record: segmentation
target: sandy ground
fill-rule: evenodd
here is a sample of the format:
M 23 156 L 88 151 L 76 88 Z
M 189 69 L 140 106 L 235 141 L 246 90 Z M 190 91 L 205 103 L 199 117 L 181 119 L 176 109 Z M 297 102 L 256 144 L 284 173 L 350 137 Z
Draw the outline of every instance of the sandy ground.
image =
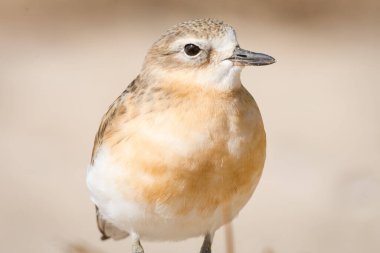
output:
M 25 1 L 14 4 L 5 1 L 0 9 L 0 200 L 0 252 L 31 252 L 48 253 L 63 252 L 69 243 L 82 243 L 104 253 L 130 252 L 130 240 L 101 242 L 96 228 L 94 212 L 85 184 L 85 171 L 89 161 L 93 138 L 102 115 L 113 100 L 138 73 L 146 51 L 155 39 L 168 27 L 180 21 L 199 16 L 217 16 L 236 27 L 241 47 L 273 55 L 279 61 L 272 66 L 245 69 L 242 76 L 243 82 L 253 94 L 261 108 L 268 134 L 268 156 L 264 175 L 254 197 L 234 222 L 236 252 L 327 253 L 380 252 L 380 133 L 379 22 L 369 16 L 351 18 L 307 20 L 291 20 L 273 15 L 252 17 L 245 12 L 240 16 L 236 10 L 232 13 L 208 10 L 195 15 L 196 9 L 169 11 L 155 11 L 145 6 L 114 5 L 106 8 L 85 8 L 84 1 L 72 6 L 51 7 L 47 4 L 39 6 L 38 1 Z M 197 238 L 177 243 L 144 243 L 146 252 L 198 252 L 202 239 Z M 221 229 L 215 237 L 214 252 L 224 252 L 224 235 Z

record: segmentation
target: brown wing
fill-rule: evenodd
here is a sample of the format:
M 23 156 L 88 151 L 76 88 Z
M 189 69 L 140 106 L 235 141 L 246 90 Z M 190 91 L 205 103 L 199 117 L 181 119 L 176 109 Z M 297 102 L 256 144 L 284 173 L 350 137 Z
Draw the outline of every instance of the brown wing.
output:
M 91 157 L 91 164 L 93 164 L 97 154 L 98 150 L 101 145 L 103 141 L 104 135 L 108 128 L 112 126 L 112 122 L 116 114 L 123 102 L 126 96 L 129 92 L 133 92 L 136 88 L 135 79 L 111 105 L 106 113 L 103 117 L 97 133 L 95 137 L 94 144 Z M 122 239 L 128 236 L 128 233 L 119 229 L 102 217 L 102 215 L 96 205 L 96 216 L 97 224 L 98 228 L 102 235 L 101 240 L 105 240 L 111 238 L 117 240 Z
M 123 92 L 110 106 L 107 112 L 103 117 L 100 124 L 98 131 L 95 137 L 94 144 L 91 157 L 91 164 L 93 164 L 98 150 L 103 141 L 104 133 L 106 132 L 107 128 L 111 126 L 113 118 L 115 117 L 117 111 L 122 104 L 127 94 L 134 91 L 136 88 L 136 84 L 135 84 L 137 77 L 135 80 L 131 82 L 131 83 Z

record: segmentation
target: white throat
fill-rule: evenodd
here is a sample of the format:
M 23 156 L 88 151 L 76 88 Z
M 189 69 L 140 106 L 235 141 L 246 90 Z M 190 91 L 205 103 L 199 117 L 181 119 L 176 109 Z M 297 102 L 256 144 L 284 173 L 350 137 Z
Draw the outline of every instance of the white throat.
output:
M 198 85 L 209 87 L 213 87 L 217 89 L 222 91 L 231 90 L 235 89 L 241 86 L 241 82 L 240 78 L 242 67 L 240 66 L 235 66 L 229 61 L 224 61 L 217 66 L 209 70 L 207 69 L 198 72 L 195 76 L 195 83 L 200 84 Z
M 204 87 L 214 89 L 221 91 L 225 91 L 232 90 L 239 88 L 241 85 L 240 75 L 242 70 L 242 66 L 234 66 L 231 61 L 226 61 L 216 66 L 202 69 L 186 70 L 181 70 L 169 71 L 159 68 L 149 71 L 150 73 L 144 76 L 149 83 L 175 83 L 181 85 L 195 85 L 200 87 Z

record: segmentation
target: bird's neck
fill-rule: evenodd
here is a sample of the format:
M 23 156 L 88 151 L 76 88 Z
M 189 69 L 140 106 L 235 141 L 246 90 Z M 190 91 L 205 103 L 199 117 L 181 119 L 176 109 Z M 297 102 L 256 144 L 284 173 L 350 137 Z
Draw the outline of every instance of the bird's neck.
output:
M 178 69 L 170 71 L 158 68 L 150 69 L 144 69 L 140 76 L 144 83 L 151 85 L 165 85 L 169 84 L 171 86 L 175 84 L 177 86 L 181 85 L 190 86 L 194 86 L 203 89 L 208 89 L 217 91 L 226 92 L 234 90 L 241 88 L 242 84 L 240 79 L 241 67 L 230 67 L 232 68 L 220 69 L 215 69 L 211 71 L 197 69 L 191 70 L 180 70 Z

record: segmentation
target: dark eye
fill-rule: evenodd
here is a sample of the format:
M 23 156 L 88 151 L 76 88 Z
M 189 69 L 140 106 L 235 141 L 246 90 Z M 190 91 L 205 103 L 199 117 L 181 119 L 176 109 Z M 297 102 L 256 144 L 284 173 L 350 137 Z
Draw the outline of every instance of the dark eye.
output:
M 193 44 L 186 44 L 184 48 L 185 53 L 190 56 L 194 56 L 198 54 L 199 53 L 201 49 L 197 46 Z

